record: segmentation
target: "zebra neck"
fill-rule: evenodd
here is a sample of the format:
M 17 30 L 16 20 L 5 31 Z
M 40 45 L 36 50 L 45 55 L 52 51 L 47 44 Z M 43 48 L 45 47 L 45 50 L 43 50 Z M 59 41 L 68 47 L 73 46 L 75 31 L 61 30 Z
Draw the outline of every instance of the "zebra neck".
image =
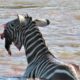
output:
M 41 33 L 39 31 L 39 29 L 38 29 L 35 27 L 29 30 L 29 31 L 24 34 L 26 34 L 25 37 L 24 46 L 27 58 L 28 62 L 29 63 L 36 59 L 37 59 L 37 57 L 41 56 L 39 55 L 44 55 L 48 53 L 49 52 L 48 48 L 47 48 L 44 40 Z M 26 37 L 26 35 L 27 35 L 27 36 Z

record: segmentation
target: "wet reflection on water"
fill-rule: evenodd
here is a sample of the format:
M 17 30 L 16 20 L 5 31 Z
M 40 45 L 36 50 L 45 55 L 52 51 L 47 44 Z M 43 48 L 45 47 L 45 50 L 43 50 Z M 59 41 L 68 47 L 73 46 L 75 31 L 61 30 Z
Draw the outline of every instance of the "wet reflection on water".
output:
M 80 1 L 77 0 L 75 4 L 75 1 L 73 0 L 71 3 L 70 0 L 56 0 L 58 1 L 52 0 L 38 0 L 19 0 L 0 0 L 0 24 L 2 24 L 14 19 L 14 17 L 15 19 L 17 14 L 24 14 L 28 13 L 30 15 L 35 19 L 36 18 L 48 18 L 51 22 L 51 24 L 44 29 L 45 28 L 40 28 L 40 29 L 42 33 L 44 38 L 45 38 L 47 46 L 48 46 L 51 52 L 59 58 L 67 62 L 72 62 L 76 63 L 80 65 L 80 14 L 80 9 L 79 11 L 80 6 L 80 4 L 79 6 Z M 12 52 L 12 56 L 9 56 L 4 47 L 4 40 L 3 42 L 0 38 L 0 76 L 18 76 L 23 75 L 24 72 L 27 66 L 26 57 L 25 58 L 24 48 L 19 52 L 13 45 L 11 48 Z M 3 30 L 3 27 L 0 27 L 0 32 L 4 31 Z

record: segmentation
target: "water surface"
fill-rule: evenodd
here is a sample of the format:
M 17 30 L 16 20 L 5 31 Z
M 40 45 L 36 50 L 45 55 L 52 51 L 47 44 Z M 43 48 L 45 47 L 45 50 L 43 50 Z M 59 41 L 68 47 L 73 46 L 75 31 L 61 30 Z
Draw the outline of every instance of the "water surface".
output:
M 60 59 L 65 61 L 68 62 L 72 62 L 77 64 L 80 65 L 80 4 L 80 0 L 47 0 L 14 0 L 0 0 L 0 24 L 2 24 L 14 19 L 15 18 L 17 17 L 17 14 L 28 14 L 34 18 L 32 19 L 39 18 L 46 18 L 50 20 L 51 22 L 52 23 L 48 26 L 44 28 L 40 28 L 40 32 L 41 31 L 46 42 L 46 44 L 51 52 Z M 4 47 L 4 41 L 0 40 L 0 76 L 5 76 L 9 77 L 14 76 L 19 76 L 23 75 L 25 70 L 27 66 L 26 58 L 25 55 L 23 47 L 22 50 L 20 52 L 16 49 L 14 45 L 11 46 L 12 54 L 12 56 L 9 56 Z M 0 27 L 0 32 L 4 31 L 3 30 L 3 27 Z

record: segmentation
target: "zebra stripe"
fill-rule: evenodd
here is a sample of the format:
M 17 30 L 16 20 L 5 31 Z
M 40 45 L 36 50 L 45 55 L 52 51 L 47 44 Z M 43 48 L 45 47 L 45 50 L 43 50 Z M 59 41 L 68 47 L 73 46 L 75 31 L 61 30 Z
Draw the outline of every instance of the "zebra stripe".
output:
M 37 27 L 38 26 L 37 23 L 38 21 L 39 26 L 40 26 L 39 22 L 43 23 L 43 22 L 47 25 L 49 24 L 49 21 L 47 20 L 45 20 L 45 23 L 44 21 L 42 22 L 41 20 L 36 20 L 32 21 L 32 18 L 28 16 L 26 17 L 22 16 L 23 18 L 22 22 L 18 20 L 20 19 L 19 18 L 8 23 L 7 24 L 4 33 L 10 36 L 8 37 L 11 38 L 12 42 L 14 42 L 16 47 L 19 49 L 21 49 L 22 45 L 24 46 L 25 52 L 29 66 L 27 68 L 25 74 L 24 72 L 24 77 L 29 78 L 43 78 L 49 80 L 65 80 L 63 79 L 68 80 L 78 80 L 75 78 L 74 71 L 72 70 L 67 66 L 65 65 L 67 64 L 57 61 L 56 59 L 50 52 L 46 46 L 45 41 L 42 36 L 42 35 Z M 65 75 L 65 79 L 64 77 Z

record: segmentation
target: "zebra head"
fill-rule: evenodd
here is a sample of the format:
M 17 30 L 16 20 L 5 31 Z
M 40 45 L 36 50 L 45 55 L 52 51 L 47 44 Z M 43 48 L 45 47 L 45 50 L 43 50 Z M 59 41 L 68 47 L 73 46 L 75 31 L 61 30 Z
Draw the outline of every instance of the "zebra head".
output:
M 41 27 L 46 26 L 49 24 L 49 20 L 45 19 L 47 20 L 41 20 L 35 19 L 37 20 L 32 21 L 32 17 L 31 17 L 27 15 L 25 16 L 21 15 L 17 15 L 19 16 L 15 19 L 5 24 L 4 25 L 4 30 L 2 34 L 0 34 L 1 38 L 1 39 L 5 38 L 5 47 L 9 54 L 10 55 L 11 55 L 10 46 L 12 43 L 13 42 L 16 47 L 20 50 L 23 44 L 23 33 L 26 28 L 26 32 L 28 30 L 31 23 L 34 23 L 35 26 L 43 26 Z

